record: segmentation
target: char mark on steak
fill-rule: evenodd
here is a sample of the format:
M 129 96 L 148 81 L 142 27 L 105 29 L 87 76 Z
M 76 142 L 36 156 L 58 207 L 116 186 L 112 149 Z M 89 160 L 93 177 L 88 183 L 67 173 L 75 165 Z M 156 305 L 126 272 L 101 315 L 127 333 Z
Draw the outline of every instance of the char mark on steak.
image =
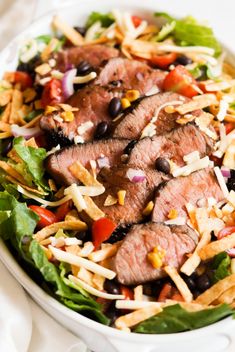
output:
M 128 162 L 139 167 L 148 168 L 146 167 L 154 168 L 156 160 L 159 157 L 170 159 L 178 165 L 183 167 L 184 163 L 183 157 L 188 154 L 195 151 L 199 151 L 201 158 L 211 153 L 213 145 L 213 141 L 193 124 L 188 124 L 178 128 L 162 136 L 147 137 L 141 140 L 135 145 L 130 153 L 129 160 Z
M 147 258 L 148 253 L 158 246 L 165 251 L 165 256 L 163 260 L 163 265 L 169 265 L 179 269 L 187 258 L 186 255 L 193 252 L 198 241 L 198 237 L 195 231 L 186 225 L 182 226 L 169 226 L 159 223 L 150 222 L 144 224 L 134 225 L 126 236 L 117 253 L 114 259 L 113 266 L 114 271 L 117 273 L 117 278 L 119 282 L 125 285 L 134 285 L 154 280 L 159 279 L 165 276 L 164 270 L 161 268 L 158 269 L 154 268 Z
M 180 217 L 184 217 L 187 218 L 187 214 L 185 206 L 187 203 L 191 203 L 193 205 L 197 205 L 197 202 L 202 199 L 206 199 L 209 197 L 214 197 L 218 202 L 224 199 L 224 196 L 218 183 L 215 175 L 213 169 L 208 168 L 192 173 L 191 175 L 184 177 L 173 178 L 166 183 L 156 195 L 154 208 L 152 215 L 152 221 L 159 222 L 167 220 L 170 210 L 175 209 Z
M 90 166 L 90 161 L 92 160 L 96 161 L 103 156 L 107 158 L 110 168 L 120 163 L 122 154 L 124 149 L 129 142 L 128 140 L 108 139 L 110 140 L 95 141 L 91 143 L 81 144 L 71 146 L 67 148 L 62 149 L 51 155 L 46 159 L 45 164 L 47 172 L 59 183 L 57 184 L 68 185 L 78 182 L 69 171 L 69 167 L 78 160 L 84 167 L 89 168 Z

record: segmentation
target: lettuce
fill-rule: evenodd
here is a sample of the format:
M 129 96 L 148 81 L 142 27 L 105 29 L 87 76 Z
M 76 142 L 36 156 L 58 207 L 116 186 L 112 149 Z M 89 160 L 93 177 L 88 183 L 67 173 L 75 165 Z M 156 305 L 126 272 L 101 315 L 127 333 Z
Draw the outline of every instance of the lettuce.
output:
M 215 56 L 219 56 L 221 52 L 221 47 L 219 43 L 215 37 L 212 29 L 208 26 L 199 24 L 193 17 L 187 17 L 183 19 L 179 20 L 173 18 L 165 13 L 155 13 L 155 17 L 163 17 L 167 22 L 172 24 L 174 22 L 173 30 L 169 31 L 170 32 L 166 35 L 171 34 L 172 35 L 176 43 L 181 46 L 203 46 L 211 48 L 215 50 Z
M 139 333 L 160 334 L 175 333 L 180 332 L 187 331 L 200 328 L 214 323 L 230 315 L 234 314 L 234 310 L 230 308 L 228 304 L 223 304 L 218 307 L 210 309 L 207 309 L 195 312 L 189 312 L 184 309 L 178 304 L 164 308 L 162 312 L 155 316 L 146 320 L 138 325 L 133 331 Z
M 220 253 L 214 257 L 211 267 L 214 271 L 214 273 L 212 279 L 213 283 L 215 283 L 223 279 L 231 274 L 230 269 L 231 263 L 231 259 L 227 253 L 223 252 L 221 253 Z
M 104 14 L 97 12 L 92 12 L 88 18 L 86 24 L 86 28 L 87 28 L 91 27 L 94 23 L 98 21 L 101 22 L 102 27 L 104 27 L 106 28 L 110 26 L 114 21 L 114 20 L 111 14 L 110 13 L 106 14 Z

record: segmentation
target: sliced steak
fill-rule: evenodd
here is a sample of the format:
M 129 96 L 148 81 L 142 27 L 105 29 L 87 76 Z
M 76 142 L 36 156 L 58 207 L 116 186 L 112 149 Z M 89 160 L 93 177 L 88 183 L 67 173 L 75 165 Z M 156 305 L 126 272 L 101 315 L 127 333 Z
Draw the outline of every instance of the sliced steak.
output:
M 141 222 L 143 219 L 142 211 L 150 200 L 153 199 L 155 189 L 160 183 L 169 179 L 167 176 L 154 170 L 142 170 L 145 172 L 146 178 L 143 182 L 133 183 L 126 176 L 127 171 L 129 168 L 125 166 L 121 166 L 110 169 L 102 169 L 98 176 L 98 180 L 105 186 L 105 193 L 93 199 L 100 209 L 104 212 L 107 217 L 111 219 L 117 224 L 125 224 Z M 125 190 L 126 194 L 124 206 L 117 204 L 109 206 L 104 206 L 106 198 L 110 195 L 116 198 L 118 190 Z
M 217 201 L 221 201 L 224 197 L 213 170 L 208 168 L 195 172 L 188 176 L 184 177 L 180 177 L 172 179 L 160 188 L 156 195 L 155 204 L 152 215 L 152 220 L 158 222 L 167 220 L 167 216 L 172 208 L 176 209 L 179 216 L 187 217 L 185 205 L 189 202 L 193 205 L 196 205 L 199 200 L 210 197 L 214 197 Z
M 130 154 L 128 162 L 142 168 L 150 167 L 155 167 L 155 162 L 158 157 L 162 157 L 170 159 L 180 166 L 184 166 L 183 156 L 184 156 L 194 151 L 198 150 L 201 157 L 209 154 L 212 150 L 213 145 L 213 141 L 209 137 L 199 130 L 194 124 L 188 124 L 184 126 L 174 130 L 165 135 L 161 136 L 155 136 L 151 138 L 148 137 L 141 140 L 135 145 Z
M 152 87 L 156 85 L 160 90 L 162 87 L 163 81 L 166 75 L 166 72 L 152 69 L 145 63 L 135 60 L 131 60 L 119 57 L 111 59 L 101 68 L 98 77 L 93 83 L 104 86 L 111 84 L 116 84 L 120 86 L 124 89 L 137 89 L 142 94 L 147 93 Z
M 90 160 L 96 160 L 103 155 L 108 158 L 109 163 L 110 167 L 112 167 L 120 162 L 120 159 L 124 149 L 129 142 L 128 140 L 108 139 L 110 140 L 95 141 L 90 143 L 75 145 L 65 148 L 51 155 L 46 159 L 45 166 L 48 173 L 60 184 L 65 185 L 69 185 L 77 181 L 70 172 L 68 168 L 75 162 L 78 161 L 86 167 L 90 166 L 89 164 Z
M 137 139 L 140 137 L 142 132 L 144 128 L 150 121 L 154 115 L 156 110 L 162 105 L 169 102 L 169 106 L 172 101 L 188 101 L 189 99 L 182 96 L 176 93 L 168 92 L 164 92 L 166 93 L 161 93 L 147 97 L 146 97 L 134 104 L 132 110 L 123 116 L 122 120 L 118 124 L 115 129 L 113 135 L 118 138 Z M 161 135 L 166 133 L 179 126 L 175 120 L 181 116 L 177 113 L 173 113 L 171 114 L 167 113 L 162 108 L 155 123 L 156 127 L 156 135 Z M 201 111 L 195 111 L 193 114 L 199 115 Z
M 178 269 L 184 262 L 187 258 L 186 255 L 194 250 L 198 240 L 196 232 L 187 226 L 167 226 L 161 223 L 151 223 L 142 224 L 133 226 L 125 238 L 116 255 L 113 264 L 114 270 L 117 274 L 117 278 L 120 283 L 127 285 L 139 284 L 161 278 L 165 276 L 164 270 L 154 268 L 147 258 L 147 254 L 152 251 L 155 247 L 160 246 L 166 253 L 162 264 L 172 266 Z
M 88 45 L 68 48 L 58 52 L 54 56 L 56 63 L 56 69 L 60 70 L 60 71 L 64 72 L 69 69 L 72 65 L 76 67 L 83 61 L 89 62 L 91 66 L 95 68 L 100 66 L 103 61 L 119 56 L 120 51 L 114 48 L 103 45 L 95 44 L 97 45 Z
M 40 123 L 41 128 L 50 134 L 54 134 L 58 135 L 58 139 L 57 143 L 60 143 L 61 137 L 66 138 L 71 142 L 75 136 L 79 134 L 77 128 L 87 121 L 92 122 L 93 126 L 87 130 L 84 134 L 81 135 L 84 141 L 89 141 L 93 139 L 94 133 L 97 126 L 100 122 L 105 121 L 111 124 L 111 120 L 108 111 L 108 106 L 110 101 L 114 96 L 118 96 L 120 94 L 118 90 L 110 90 L 104 87 L 98 86 L 87 86 L 74 94 L 67 102 L 70 105 L 79 109 L 78 111 L 74 113 L 75 117 L 72 122 L 61 122 L 53 118 L 54 114 L 46 115 L 42 116 Z

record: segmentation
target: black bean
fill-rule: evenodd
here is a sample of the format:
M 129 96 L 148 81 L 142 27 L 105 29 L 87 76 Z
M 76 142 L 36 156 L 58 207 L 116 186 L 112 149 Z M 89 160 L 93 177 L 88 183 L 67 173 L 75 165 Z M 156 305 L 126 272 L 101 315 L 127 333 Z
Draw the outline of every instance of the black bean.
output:
M 192 63 L 193 61 L 188 57 L 184 55 L 180 55 L 176 60 L 176 64 L 177 63 L 184 66 Z
M 3 157 L 7 156 L 8 152 L 12 149 L 12 143 L 13 139 L 12 138 L 8 138 L 4 140 L 2 140 L 1 147 L 1 154 Z
M 77 232 L 75 237 L 80 240 L 84 242 L 92 240 L 91 239 L 91 233 L 90 235 L 89 231 L 84 231 L 80 232 Z
M 87 61 L 81 61 L 79 65 L 77 67 L 77 74 L 80 75 L 84 75 L 89 73 L 90 71 L 91 73 L 92 68 L 89 62 Z
M 195 299 L 202 293 L 198 290 L 194 290 L 193 293 L 193 298 Z
M 170 172 L 170 166 L 169 162 L 164 158 L 160 157 L 156 159 L 156 161 L 155 165 L 157 170 L 162 172 L 166 174 L 169 174 Z
M 107 242 L 112 244 L 124 239 L 129 230 L 132 225 L 130 224 L 128 224 L 124 226 L 118 226 L 114 231 L 110 237 L 107 241 Z
M 108 293 L 113 294 L 120 294 L 120 289 L 118 284 L 113 280 L 108 280 L 106 279 L 104 284 L 104 288 Z
M 110 320 L 110 325 L 112 326 L 117 318 L 120 316 L 120 310 L 117 310 L 115 306 L 115 301 L 113 301 L 109 306 L 108 310 L 105 313 L 105 314 Z
M 234 190 L 235 190 L 235 178 L 230 178 L 227 183 L 227 186 L 229 191 Z
M 136 140 L 132 140 L 132 141 L 128 143 L 128 144 L 125 148 L 123 152 L 123 154 L 125 154 L 129 155 L 134 147 L 138 141 Z
M 94 136 L 95 139 L 101 139 L 105 137 L 108 131 L 108 127 L 109 127 L 107 122 L 103 121 L 101 122 L 97 125 L 97 126 Z
M 200 75 L 195 79 L 198 81 L 203 81 L 207 79 L 207 68 L 204 64 L 204 66 L 201 66 L 200 69 Z
M 84 27 L 83 27 L 78 26 L 74 27 L 75 30 L 83 36 L 85 36 L 86 32 L 86 28 Z
M 203 274 L 199 276 L 198 276 L 195 281 L 197 289 L 201 291 L 202 292 L 203 292 L 208 289 L 211 285 L 210 279 L 209 278 L 207 274 Z
M 191 276 L 184 275 L 183 278 L 190 290 L 193 291 L 196 289 L 196 285 L 193 277 Z
M 115 97 L 113 98 L 112 98 L 109 104 L 108 109 L 109 115 L 113 118 L 117 117 L 120 112 L 122 111 L 122 107 L 121 100 L 119 98 Z

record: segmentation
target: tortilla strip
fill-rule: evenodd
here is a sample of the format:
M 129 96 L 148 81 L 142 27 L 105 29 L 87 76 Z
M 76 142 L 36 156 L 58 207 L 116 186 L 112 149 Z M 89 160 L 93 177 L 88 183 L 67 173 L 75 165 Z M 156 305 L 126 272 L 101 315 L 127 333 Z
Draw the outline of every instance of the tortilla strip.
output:
M 102 210 L 100 210 L 96 204 L 94 202 L 91 197 L 87 196 L 84 195 L 83 197 L 86 203 L 87 207 L 85 210 L 84 208 L 84 210 L 90 218 L 96 221 L 97 220 L 103 217 L 105 217 L 105 215 Z
M 17 181 L 18 181 L 24 185 L 26 184 L 24 179 L 22 175 L 16 171 L 13 167 L 6 162 L 1 160 L 0 161 L 0 168 L 4 170 L 6 173 L 12 177 Z
M 180 271 L 189 276 L 193 273 L 200 263 L 201 261 L 201 259 L 198 253 L 201 248 L 202 248 L 211 241 L 211 234 L 208 232 L 204 232 L 206 233 L 203 233 L 200 240 L 193 253 L 185 262 L 180 269 Z
M 12 89 L 8 89 L 8 90 L 1 91 L 0 94 L 0 106 L 5 106 L 11 101 L 12 95 Z
M 84 43 L 84 39 L 82 35 L 76 31 L 73 27 L 69 26 L 67 23 L 62 20 L 61 20 L 57 15 L 53 17 L 52 25 L 57 29 L 58 29 L 76 46 L 82 45 Z
M 208 305 L 215 301 L 216 300 L 226 291 L 232 287 L 235 286 L 235 274 L 231 274 L 233 275 L 228 276 L 224 279 L 219 281 L 203 293 L 196 298 L 195 303 L 201 304 L 204 305 Z
M 72 164 L 69 168 L 69 169 L 73 176 L 77 178 L 80 181 L 86 186 L 94 186 L 103 187 L 88 171 L 79 161 L 76 161 L 76 162 Z
M 121 329 L 129 328 L 134 326 L 143 321 L 161 312 L 162 308 L 161 307 L 149 306 L 150 307 L 143 308 L 127 314 L 120 317 L 115 321 L 115 324 L 116 328 Z
M 193 296 L 187 285 L 183 279 L 181 277 L 177 271 L 174 267 L 166 266 L 163 268 L 173 281 L 178 289 L 180 293 L 183 297 L 185 301 L 186 302 L 190 302 L 193 300 Z
M 25 128 L 29 128 L 33 126 L 38 122 L 39 122 L 40 118 L 41 120 L 42 115 L 41 114 L 37 116 L 29 122 L 24 125 Z
M 87 230 L 87 224 L 79 220 L 75 220 L 77 221 L 65 221 L 54 223 L 50 225 L 45 227 L 41 230 L 34 234 L 33 238 L 37 240 L 39 242 L 43 240 L 56 232 L 61 229 L 66 230 L 73 230 L 82 231 Z
M 12 103 L 9 103 L 6 107 L 1 115 L 1 121 L 7 123 L 9 122 L 10 113 L 11 111 L 11 107 Z
M 9 124 L 5 122 L 1 121 L 0 122 L 0 130 L 6 132 L 11 132 L 11 128 Z
M 33 193 L 35 193 L 41 195 L 45 195 L 45 192 L 31 187 L 21 183 L 12 177 L 10 176 L 6 176 L 7 179 L 11 182 L 22 187 L 23 188 Z
M 223 293 L 216 301 L 216 304 L 217 302 L 222 304 L 223 303 L 231 304 L 235 299 L 235 286 L 232 286 L 232 287 L 225 291 Z
M 20 90 L 16 89 L 13 90 L 12 99 L 11 110 L 9 119 L 9 123 L 12 124 L 18 123 L 22 121 L 21 120 L 19 116 L 18 112 L 21 108 L 23 104 L 23 94 Z
M 232 248 L 235 246 L 235 233 L 232 234 L 219 240 L 214 241 L 210 243 L 204 247 L 199 251 L 199 255 L 202 260 L 206 260 L 209 259 L 222 252 Z
M 175 111 L 182 115 L 200 109 L 202 109 L 211 105 L 218 103 L 216 96 L 213 94 L 202 94 L 204 95 L 197 96 L 193 98 L 190 102 L 180 105 L 175 108 Z

